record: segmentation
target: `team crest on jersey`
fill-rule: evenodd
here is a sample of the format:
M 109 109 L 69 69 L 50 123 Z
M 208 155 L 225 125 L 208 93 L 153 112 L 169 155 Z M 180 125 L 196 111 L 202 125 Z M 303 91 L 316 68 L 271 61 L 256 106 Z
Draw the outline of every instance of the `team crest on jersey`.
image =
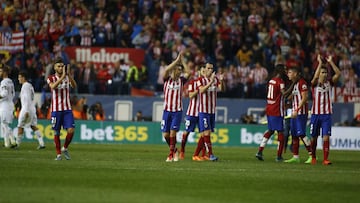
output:
M 321 92 L 325 92 L 329 91 L 329 90 L 331 87 L 329 83 L 324 83 L 323 85 L 319 86 L 318 91 Z
M 59 85 L 57 89 L 65 89 L 67 87 L 66 84 L 67 83 L 63 83 L 59 84 Z
M 178 84 L 169 84 L 168 87 L 170 89 L 176 90 L 180 89 L 181 86 Z
M 307 89 L 307 85 L 305 84 L 302 85 L 302 90 L 306 90 Z

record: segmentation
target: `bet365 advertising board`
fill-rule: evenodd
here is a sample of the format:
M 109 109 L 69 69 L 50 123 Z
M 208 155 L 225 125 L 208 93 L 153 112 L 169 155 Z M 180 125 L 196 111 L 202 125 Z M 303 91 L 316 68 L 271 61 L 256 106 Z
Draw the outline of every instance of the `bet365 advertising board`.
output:
M 164 142 L 161 134 L 160 123 L 154 122 L 126 122 L 106 121 L 102 122 L 94 121 L 84 121 L 76 120 L 75 135 L 72 142 L 81 143 L 118 143 L 125 144 L 129 143 L 138 144 L 160 144 Z M 263 133 L 268 129 L 266 125 L 217 124 L 215 131 L 211 134 L 211 138 L 213 145 L 220 146 L 245 146 L 254 147 L 259 145 L 262 139 Z M 352 150 L 360 150 L 360 128 L 354 127 L 332 127 L 331 145 L 331 149 Z M 51 123 L 47 120 L 39 120 L 38 126 L 46 142 L 52 142 L 53 140 L 54 133 L 51 127 Z M 200 134 L 197 132 L 190 134 L 188 138 L 188 144 L 194 144 L 198 141 Z M 24 141 L 36 141 L 30 128 L 25 130 L 25 136 Z M 275 133 L 268 142 L 268 147 L 277 147 L 277 136 Z M 180 143 L 182 135 L 182 130 L 177 133 L 177 142 Z M 61 139 L 64 140 L 66 135 L 66 130 L 61 130 Z M 13 132 L 16 133 L 16 127 Z M 320 139 L 318 143 L 322 143 Z M 321 144 L 317 147 L 321 148 Z

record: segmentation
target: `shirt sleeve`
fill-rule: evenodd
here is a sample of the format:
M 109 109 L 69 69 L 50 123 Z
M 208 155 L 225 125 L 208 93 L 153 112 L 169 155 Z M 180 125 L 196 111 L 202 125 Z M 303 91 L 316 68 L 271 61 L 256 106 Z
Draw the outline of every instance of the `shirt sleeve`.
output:
M 299 88 L 301 92 L 305 92 L 308 91 L 308 87 L 305 80 L 300 80 L 299 87 Z

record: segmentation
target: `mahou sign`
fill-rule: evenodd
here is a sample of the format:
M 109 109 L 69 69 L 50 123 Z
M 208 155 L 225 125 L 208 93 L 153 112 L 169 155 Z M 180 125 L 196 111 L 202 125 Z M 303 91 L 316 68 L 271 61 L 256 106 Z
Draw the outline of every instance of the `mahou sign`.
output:
M 124 48 L 116 48 L 94 47 L 85 47 L 71 46 L 65 48 L 66 53 L 68 54 L 70 58 L 82 63 L 87 62 L 93 62 L 96 67 L 102 64 L 113 65 L 117 60 L 124 59 L 126 63 L 130 60 L 134 62 L 135 65 L 139 67 L 142 63 L 144 59 L 144 54 L 145 56 L 144 50 L 140 49 Z

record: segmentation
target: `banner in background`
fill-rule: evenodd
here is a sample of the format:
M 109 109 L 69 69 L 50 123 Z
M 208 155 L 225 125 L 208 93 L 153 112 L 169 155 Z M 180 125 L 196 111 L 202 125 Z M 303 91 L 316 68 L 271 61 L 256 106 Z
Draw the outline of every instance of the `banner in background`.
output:
M 75 59 L 75 61 L 83 63 L 86 62 L 92 62 L 97 67 L 102 64 L 113 66 L 114 63 L 120 61 L 118 60 L 123 59 L 127 64 L 129 60 L 133 61 L 137 67 L 141 67 L 144 60 L 145 54 L 144 50 L 140 49 L 124 48 L 115 48 L 93 47 L 88 47 L 68 46 L 70 47 L 65 47 L 65 51 L 71 59 Z
M 94 121 L 86 121 L 76 120 L 75 135 L 72 142 L 83 143 L 88 143 L 92 144 L 99 143 L 117 143 L 125 144 L 129 143 L 138 144 L 159 144 L 164 143 L 160 129 L 160 123 L 154 122 L 114 122 L 106 121 L 102 122 Z M 264 131 L 266 131 L 267 127 L 266 125 L 252 125 L 218 124 L 215 131 L 211 135 L 212 145 L 220 146 L 258 147 L 261 141 Z M 331 146 L 331 150 L 335 149 L 342 150 L 360 150 L 360 128 L 352 127 L 332 127 Z M 54 133 L 48 120 L 39 120 L 38 126 L 46 142 L 53 142 Z M 196 144 L 200 136 L 198 132 L 190 133 L 188 140 L 188 145 Z M 36 141 L 31 129 L 25 129 L 25 136 L 24 141 Z M 277 136 L 275 133 L 268 142 L 267 147 L 277 147 Z M 177 142 L 181 143 L 182 131 L 177 132 Z M 62 130 L 60 139 L 64 140 L 66 135 L 66 131 Z M 318 141 L 319 145 L 318 146 L 321 150 L 321 136 Z M 16 133 L 16 128 L 13 132 Z
M 24 50 L 24 37 L 25 35 L 23 31 L 10 31 L 10 30 L 6 32 L 0 32 L 0 50 L 4 51 L 8 51 L 12 53 L 16 53 Z
M 337 102 L 342 102 L 346 103 L 353 102 L 360 102 L 360 88 L 352 88 L 338 87 L 336 88 L 335 89 L 335 97 L 334 101 Z

